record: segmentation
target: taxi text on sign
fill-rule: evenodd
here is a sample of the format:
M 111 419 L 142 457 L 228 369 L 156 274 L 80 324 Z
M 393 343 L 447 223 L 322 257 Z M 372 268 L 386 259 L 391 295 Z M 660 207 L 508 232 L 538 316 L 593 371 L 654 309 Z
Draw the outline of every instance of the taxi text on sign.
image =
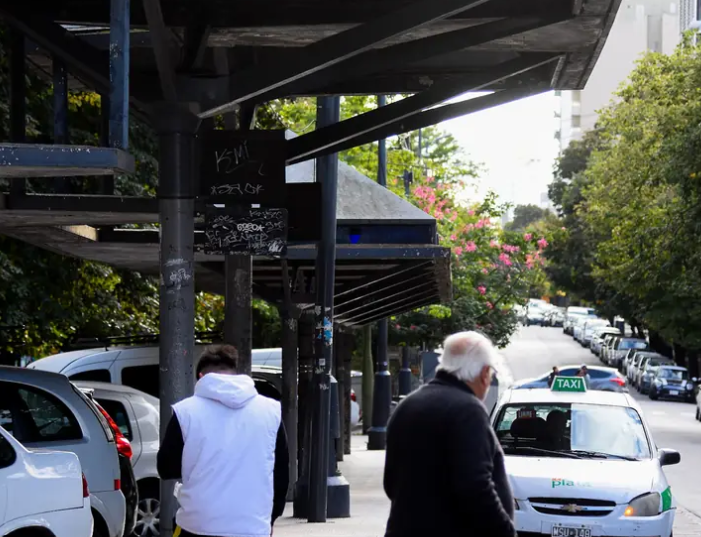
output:
M 586 386 L 583 377 L 555 377 L 552 386 L 552 391 L 569 392 L 586 392 Z

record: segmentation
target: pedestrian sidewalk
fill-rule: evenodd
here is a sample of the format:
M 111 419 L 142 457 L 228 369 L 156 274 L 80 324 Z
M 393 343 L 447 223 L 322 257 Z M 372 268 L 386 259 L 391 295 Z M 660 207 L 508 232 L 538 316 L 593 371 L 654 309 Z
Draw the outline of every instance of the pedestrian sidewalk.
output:
M 285 515 L 275 524 L 274 537 L 383 537 L 389 508 L 389 502 L 384 493 L 382 483 L 385 451 L 367 451 L 367 437 L 355 435 L 352 438 L 352 454 L 345 457 L 345 461 L 340 464 L 341 470 L 350 483 L 351 497 L 351 519 L 331 519 L 326 523 L 310 524 L 303 520 L 292 518 L 292 504 L 288 503 Z M 701 537 L 701 519 L 680 506 L 677 511 L 674 530 L 674 537 Z
M 284 517 L 276 522 L 273 537 L 383 537 L 389 509 L 389 501 L 385 495 L 382 485 L 385 451 L 367 451 L 367 436 L 353 435 L 351 444 L 352 452 L 340 465 L 341 471 L 350 483 L 351 501 L 351 519 L 329 519 L 328 523 L 310 524 L 304 520 L 292 519 L 292 504 L 288 503 Z

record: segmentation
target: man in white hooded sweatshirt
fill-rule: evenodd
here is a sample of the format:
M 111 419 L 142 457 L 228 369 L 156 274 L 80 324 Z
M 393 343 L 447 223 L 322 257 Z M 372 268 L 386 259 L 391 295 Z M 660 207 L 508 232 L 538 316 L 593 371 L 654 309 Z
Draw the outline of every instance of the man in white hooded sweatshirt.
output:
M 283 513 L 289 481 L 288 465 L 289 459 L 286 435 L 281 419 L 281 407 L 279 402 L 258 394 L 251 376 L 237 374 L 238 353 L 233 346 L 208 347 L 197 364 L 197 381 L 194 395 L 173 405 L 174 412 L 158 454 L 158 469 L 161 479 L 180 479 L 182 483 L 178 497 L 180 506 L 175 520 L 181 531 L 180 537 L 212 536 L 219 537 L 271 537 L 273 522 Z

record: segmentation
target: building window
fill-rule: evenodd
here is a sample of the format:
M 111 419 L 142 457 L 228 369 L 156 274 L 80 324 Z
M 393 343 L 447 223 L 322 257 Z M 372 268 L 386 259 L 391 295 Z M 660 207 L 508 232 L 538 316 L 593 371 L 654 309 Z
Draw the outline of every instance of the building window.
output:
M 580 128 L 581 126 L 581 116 L 579 115 L 573 115 L 572 118 L 572 128 Z
M 574 104 L 581 104 L 581 90 L 573 90 L 572 93 L 572 100 Z

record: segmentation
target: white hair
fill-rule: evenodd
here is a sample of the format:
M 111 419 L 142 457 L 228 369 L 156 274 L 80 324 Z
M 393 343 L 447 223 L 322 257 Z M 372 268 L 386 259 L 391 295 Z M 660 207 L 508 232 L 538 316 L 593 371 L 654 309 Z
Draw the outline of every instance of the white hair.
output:
M 438 369 L 451 374 L 464 382 L 468 382 L 477 378 L 485 366 L 495 367 L 497 352 L 490 340 L 484 335 L 474 331 L 466 331 L 451 335 L 446 338 L 443 345 L 443 352 Z

